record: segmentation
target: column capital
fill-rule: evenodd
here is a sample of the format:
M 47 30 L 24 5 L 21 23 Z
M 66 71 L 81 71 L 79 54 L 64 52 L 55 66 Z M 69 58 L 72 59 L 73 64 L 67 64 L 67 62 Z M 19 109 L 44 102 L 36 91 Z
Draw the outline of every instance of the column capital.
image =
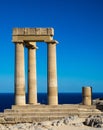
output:
M 27 48 L 35 49 L 39 49 L 38 48 L 35 43 L 36 42 L 26 42 L 24 43 Z
M 25 48 L 25 43 L 23 42 L 14 42 L 15 46 L 17 44 L 22 44 Z
M 44 41 L 49 44 L 50 43 L 54 44 L 58 44 L 59 42 L 55 40 L 50 40 L 52 41 Z

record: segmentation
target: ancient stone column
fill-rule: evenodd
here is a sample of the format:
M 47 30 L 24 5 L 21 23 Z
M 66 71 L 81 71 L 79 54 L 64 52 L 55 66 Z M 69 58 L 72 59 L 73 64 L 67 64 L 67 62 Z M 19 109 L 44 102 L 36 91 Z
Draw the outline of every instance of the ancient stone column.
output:
M 36 43 L 32 43 L 30 44 L 34 44 L 35 47 L 33 48 L 29 47 L 28 50 L 28 98 L 29 104 L 37 104 L 37 88 L 36 73 Z
M 25 105 L 25 80 L 24 69 L 25 71 L 24 66 L 24 44 L 22 43 L 15 43 L 15 105 Z
M 48 68 L 47 72 L 48 72 L 47 78 L 49 78 L 47 80 L 48 84 L 47 82 L 48 88 L 48 105 L 58 105 L 58 97 L 57 82 L 57 77 L 56 62 L 56 41 L 52 41 L 54 42 L 50 42 L 46 45 L 48 46 L 47 51 L 48 55 L 47 53 L 48 57 L 48 60 L 47 58 L 48 62 Z
M 92 87 L 88 87 L 90 86 L 86 87 L 82 87 L 82 93 L 83 101 L 83 105 L 92 105 Z

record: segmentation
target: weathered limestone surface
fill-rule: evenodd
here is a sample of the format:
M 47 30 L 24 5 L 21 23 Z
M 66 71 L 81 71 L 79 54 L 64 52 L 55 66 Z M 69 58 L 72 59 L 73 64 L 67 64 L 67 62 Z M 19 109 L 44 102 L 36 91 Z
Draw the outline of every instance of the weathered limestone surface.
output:
M 13 35 L 36 35 L 36 36 L 41 35 L 44 36 L 42 35 L 53 36 L 54 34 L 54 29 L 52 28 L 14 28 L 13 31 Z
M 53 28 L 14 28 L 13 30 L 12 41 L 15 42 L 34 41 L 34 42 L 37 41 L 48 41 L 52 40 L 52 36 L 54 35 L 54 31 Z
M 85 106 L 84 108 L 84 105 L 58 105 L 54 106 L 46 105 L 24 105 L 20 106 L 16 105 L 11 107 L 13 108 L 11 109 L 6 109 L 0 116 L 0 123 L 8 124 L 8 123 L 12 124 L 13 123 L 29 123 L 45 121 L 53 120 L 58 119 L 56 120 L 61 119 L 65 117 L 71 116 L 75 116 L 74 115 L 81 117 L 79 118 L 85 118 L 89 116 L 90 115 L 95 115 L 102 114 L 102 112 L 98 110 L 97 110 L 95 106 Z
M 93 116 L 95 115 L 91 115 L 87 118 L 86 119 L 84 123 L 85 125 L 97 128 L 101 128 L 102 127 L 103 129 L 103 116 L 99 115 Z
M 24 47 L 23 43 L 16 43 L 15 46 L 15 104 L 18 105 L 25 105 L 25 80 L 24 69 L 25 71 L 24 66 Z
M 58 98 L 57 83 L 57 77 L 56 62 L 56 42 L 51 43 L 53 42 L 48 42 L 48 51 L 47 49 L 48 55 L 48 104 L 51 105 L 58 105 Z
M 90 87 L 83 87 L 82 90 L 83 100 L 83 104 L 86 105 L 91 105 L 92 103 L 92 88 Z
M 28 93 L 29 99 L 28 100 L 29 102 L 27 103 L 32 104 L 37 104 L 37 86 L 36 71 L 36 47 L 34 49 L 30 48 L 28 48 Z M 35 45 L 37 44 L 33 42 L 35 46 L 37 46 Z

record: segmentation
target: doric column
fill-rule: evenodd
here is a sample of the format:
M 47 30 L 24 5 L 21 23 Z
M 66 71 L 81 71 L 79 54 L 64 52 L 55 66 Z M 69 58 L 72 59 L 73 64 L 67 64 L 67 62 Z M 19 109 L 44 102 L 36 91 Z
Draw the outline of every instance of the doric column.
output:
M 26 102 L 25 97 L 25 80 L 24 69 L 25 71 L 24 66 L 24 44 L 22 43 L 15 43 L 15 105 L 25 105 L 25 100 Z
M 92 105 L 92 87 L 86 86 L 88 87 L 82 87 L 82 93 L 83 101 L 83 105 Z
M 28 97 L 29 99 L 28 98 L 29 104 L 37 104 L 37 88 L 36 73 L 36 43 L 29 43 L 35 46 L 33 47 L 35 48 L 28 47 Z
M 57 82 L 57 77 L 56 62 L 56 41 L 50 41 L 52 42 L 48 42 L 47 47 L 48 45 L 47 51 L 48 55 L 47 53 L 48 56 L 48 60 L 47 58 L 48 62 L 48 68 L 47 72 L 48 72 L 47 78 L 49 78 L 47 80 L 48 84 L 47 82 L 48 86 L 48 104 L 51 105 L 58 105 L 58 97 Z

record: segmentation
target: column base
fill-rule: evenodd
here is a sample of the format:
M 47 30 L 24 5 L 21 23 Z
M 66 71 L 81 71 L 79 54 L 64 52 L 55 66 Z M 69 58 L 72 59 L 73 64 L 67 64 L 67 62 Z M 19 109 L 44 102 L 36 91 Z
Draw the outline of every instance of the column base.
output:
M 92 105 L 91 97 L 84 97 L 83 101 L 83 105 L 88 105 L 88 106 Z
M 15 100 L 15 105 L 25 105 L 26 104 L 25 101 L 25 95 L 21 96 L 22 95 L 16 95 Z
M 48 96 L 48 105 L 58 105 L 58 100 L 57 96 Z

